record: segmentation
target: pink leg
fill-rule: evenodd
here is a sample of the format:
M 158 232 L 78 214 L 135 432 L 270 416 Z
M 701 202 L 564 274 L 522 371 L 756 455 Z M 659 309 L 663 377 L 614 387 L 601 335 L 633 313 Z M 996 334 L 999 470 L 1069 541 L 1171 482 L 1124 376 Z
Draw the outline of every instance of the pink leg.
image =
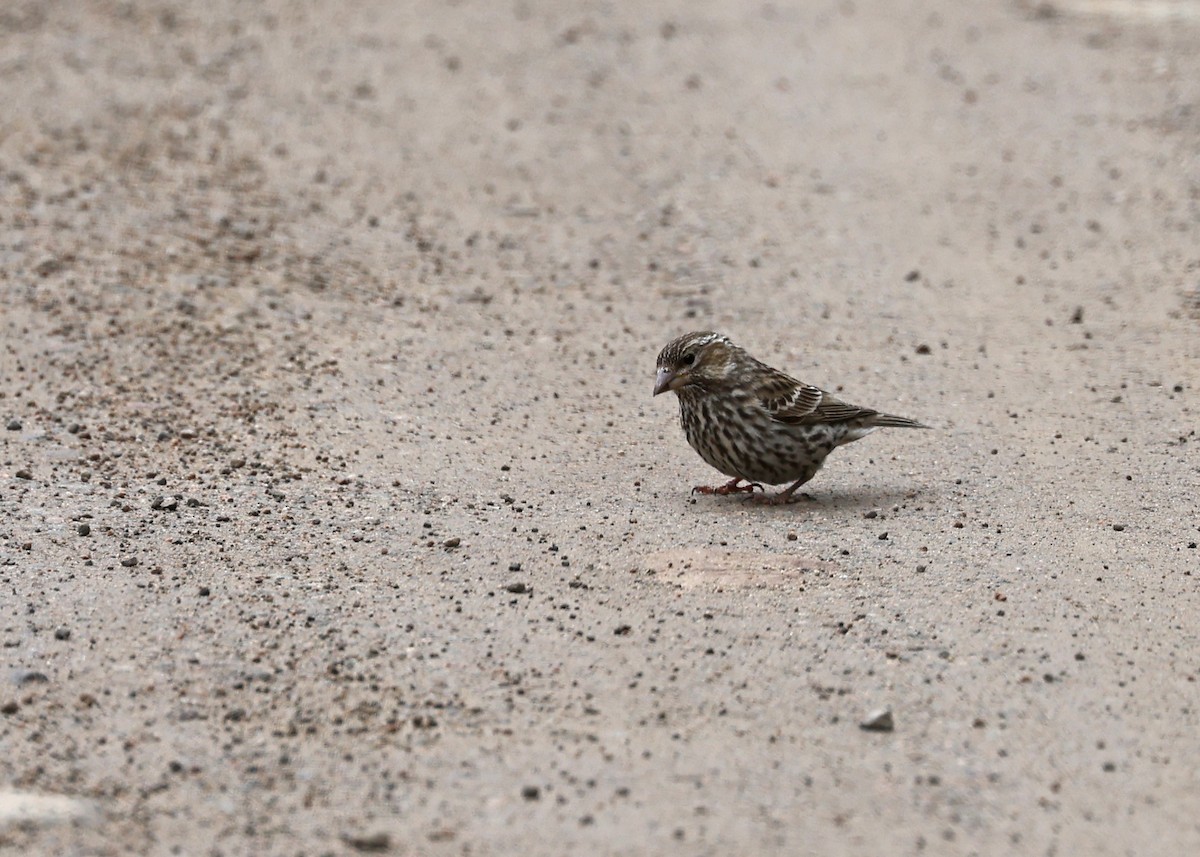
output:
M 798 498 L 794 496 L 796 491 L 813 477 L 819 468 L 819 465 L 812 469 L 782 492 L 775 495 L 758 498 L 760 502 L 770 505 L 781 505 L 795 502 Z
M 758 483 L 749 483 L 745 485 L 739 485 L 743 480 L 740 478 L 734 478 L 729 482 L 720 486 L 695 486 L 692 490 L 693 494 L 699 493 L 705 495 L 725 495 L 737 493 L 752 493 L 756 489 L 763 491 L 762 485 Z

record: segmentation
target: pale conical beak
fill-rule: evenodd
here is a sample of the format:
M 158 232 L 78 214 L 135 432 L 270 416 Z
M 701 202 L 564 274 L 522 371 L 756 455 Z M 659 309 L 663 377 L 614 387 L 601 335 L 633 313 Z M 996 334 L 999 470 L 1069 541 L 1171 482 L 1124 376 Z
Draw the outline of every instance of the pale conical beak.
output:
M 655 396 L 673 389 L 672 384 L 676 379 L 676 374 L 671 370 L 665 367 L 658 367 L 653 394 Z

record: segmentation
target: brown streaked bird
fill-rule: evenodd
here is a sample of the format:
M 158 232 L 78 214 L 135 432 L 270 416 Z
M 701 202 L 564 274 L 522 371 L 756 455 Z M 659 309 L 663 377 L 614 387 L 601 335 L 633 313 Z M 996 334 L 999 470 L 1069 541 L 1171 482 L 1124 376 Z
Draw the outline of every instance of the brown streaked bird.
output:
M 916 421 L 843 402 L 820 388 L 801 382 L 757 360 L 722 334 L 704 331 L 685 334 L 667 344 L 658 356 L 654 396 L 673 390 L 679 399 L 681 424 L 689 443 L 708 464 L 732 478 L 721 486 L 695 486 L 693 493 L 722 495 L 762 490 L 762 484 L 792 483 L 768 502 L 784 503 L 818 472 L 829 452 L 841 445 L 855 441 L 882 427 L 929 428 Z

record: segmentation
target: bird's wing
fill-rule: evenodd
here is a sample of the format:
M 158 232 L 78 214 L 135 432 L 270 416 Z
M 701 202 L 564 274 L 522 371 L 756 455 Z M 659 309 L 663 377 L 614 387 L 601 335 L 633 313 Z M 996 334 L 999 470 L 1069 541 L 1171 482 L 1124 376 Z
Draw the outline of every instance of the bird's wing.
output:
M 875 416 L 879 412 L 846 403 L 815 386 L 803 383 L 781 372 L 772 369 L 762 381 L 758 394 L 758 399 L 776 421 L 797 425 L 843 422 Z

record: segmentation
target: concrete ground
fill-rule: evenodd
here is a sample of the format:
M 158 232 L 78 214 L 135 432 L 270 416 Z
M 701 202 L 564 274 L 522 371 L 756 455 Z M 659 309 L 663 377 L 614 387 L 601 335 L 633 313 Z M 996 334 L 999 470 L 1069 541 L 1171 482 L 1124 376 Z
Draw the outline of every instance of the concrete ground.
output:
M 1200 436 L 1200 11 L 1188 2 L 541 2 L 25 2 L 0 8 L 0 824 L 0 853 L 25 855 L 236 854 L 564 855 L 1200 854 Z M 834 454 L 801 503 L 775 508 L 688 493 L 719 478 L 684 443 L 672 396 L 650 398 L 658 348 L 691 329 L 721 329 L 766 361 L 852 401 L 915 417 L 936 430 L 882 432 Z M 890 711 L 892 731 L 861 728 Z

